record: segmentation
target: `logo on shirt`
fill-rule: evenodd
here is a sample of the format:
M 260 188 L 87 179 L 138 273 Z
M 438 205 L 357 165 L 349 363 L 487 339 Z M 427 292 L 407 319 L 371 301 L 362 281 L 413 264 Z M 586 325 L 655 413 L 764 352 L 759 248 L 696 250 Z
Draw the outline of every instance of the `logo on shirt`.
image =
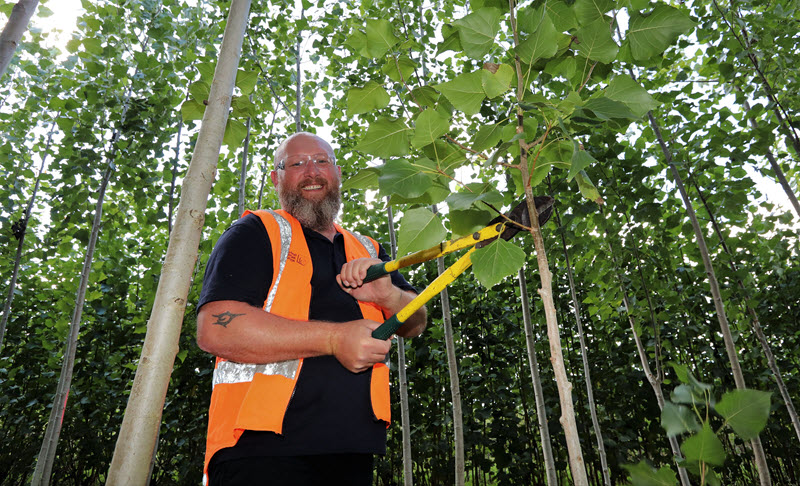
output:
M 291 251 L 290 250 L 287 256 L 287 260 L 290 261 L 294 262 L 302 266 L 306 266 L 306 262 L 305 257 L 304 259 L 302 255 L 299 255 Z

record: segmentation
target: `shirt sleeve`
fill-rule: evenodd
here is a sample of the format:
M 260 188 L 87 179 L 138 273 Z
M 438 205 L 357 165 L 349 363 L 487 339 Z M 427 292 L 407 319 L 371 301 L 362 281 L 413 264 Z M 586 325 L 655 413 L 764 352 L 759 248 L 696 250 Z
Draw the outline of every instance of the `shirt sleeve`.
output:
M 198 311 L 205 303 L 226 300 L 242 301 L 256 307 L 262 307 L 266 299 L 273 275 L 272 250 L 267 232 L 258 216 L 250 214 L 236 222 L 224 232 L 213 249 L 206 266 L 202 288 L 197 307 Z
M 410 291 L 418 294 L 419 292 L 416 288 L 411 285 L 399 271 L 392 271 L 390 275 L 393 285 L 401 289 L 406 291 Z M 391 261 L 391 258 L 379 242 L 379 252 L 378 257 L 385 262 Z

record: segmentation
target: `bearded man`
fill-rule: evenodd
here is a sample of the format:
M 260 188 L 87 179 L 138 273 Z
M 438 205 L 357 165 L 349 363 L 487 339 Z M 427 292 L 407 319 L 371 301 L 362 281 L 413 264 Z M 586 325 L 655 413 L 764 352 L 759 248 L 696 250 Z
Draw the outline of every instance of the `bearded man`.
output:
M 376 240 L 342 229 L 335 221 L 341 206 L 340 189 L 341 169 L 328 142 L 305 131 L 288 137 L 277 149 L 271 179 L 279 194 L 281 210 L 247 212 L 220 237 L 207 264 L 197 315 L 197 341 L 200 348 L 216 356 L 203 480 L 212 486 L 237 485 L 317 485 L 321 484 L 372 485 L 374 455 L 385 453 L 390 404 L 388 367 L 384 364 L 392 343 L 370 336 L 385 318 L 395 314 L 416 296 L 413 287 L 397 272 L 368 283 L 363 282 L 368 266 L 390 259 Z M 404 337 L 418 336 L 426 327 L 426 312 L 423 306 L 396 333 Z

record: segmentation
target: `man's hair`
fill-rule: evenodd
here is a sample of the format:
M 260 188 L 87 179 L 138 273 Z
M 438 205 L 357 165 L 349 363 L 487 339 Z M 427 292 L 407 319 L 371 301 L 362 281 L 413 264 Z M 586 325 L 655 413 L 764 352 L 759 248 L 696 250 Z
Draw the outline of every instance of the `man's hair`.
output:
M 288 136 L 281 142 L 277 148 L 274 153 L 274 159 L 273 164 L 276 169 L 279 162 L 283 157 L 283 153 L 285 152 L 286 146 L 292 139 L 298 136 L 309 136 L 318 138 L 324 141 L 314 133 L 304 131 L 298 132 Z

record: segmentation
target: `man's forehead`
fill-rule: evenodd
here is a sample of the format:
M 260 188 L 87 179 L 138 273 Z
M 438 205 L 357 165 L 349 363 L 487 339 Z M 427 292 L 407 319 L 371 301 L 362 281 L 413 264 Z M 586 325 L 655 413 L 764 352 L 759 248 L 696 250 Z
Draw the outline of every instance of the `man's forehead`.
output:
M 327 142 L 319 137 L 312 135 L 301 134 L 291 138 L 287 143 L 285 147 L 285 151 L 284 155 L 287 156 L 298 154 L 309 154 L 326 153 L 333 154 L 333 149 Z

